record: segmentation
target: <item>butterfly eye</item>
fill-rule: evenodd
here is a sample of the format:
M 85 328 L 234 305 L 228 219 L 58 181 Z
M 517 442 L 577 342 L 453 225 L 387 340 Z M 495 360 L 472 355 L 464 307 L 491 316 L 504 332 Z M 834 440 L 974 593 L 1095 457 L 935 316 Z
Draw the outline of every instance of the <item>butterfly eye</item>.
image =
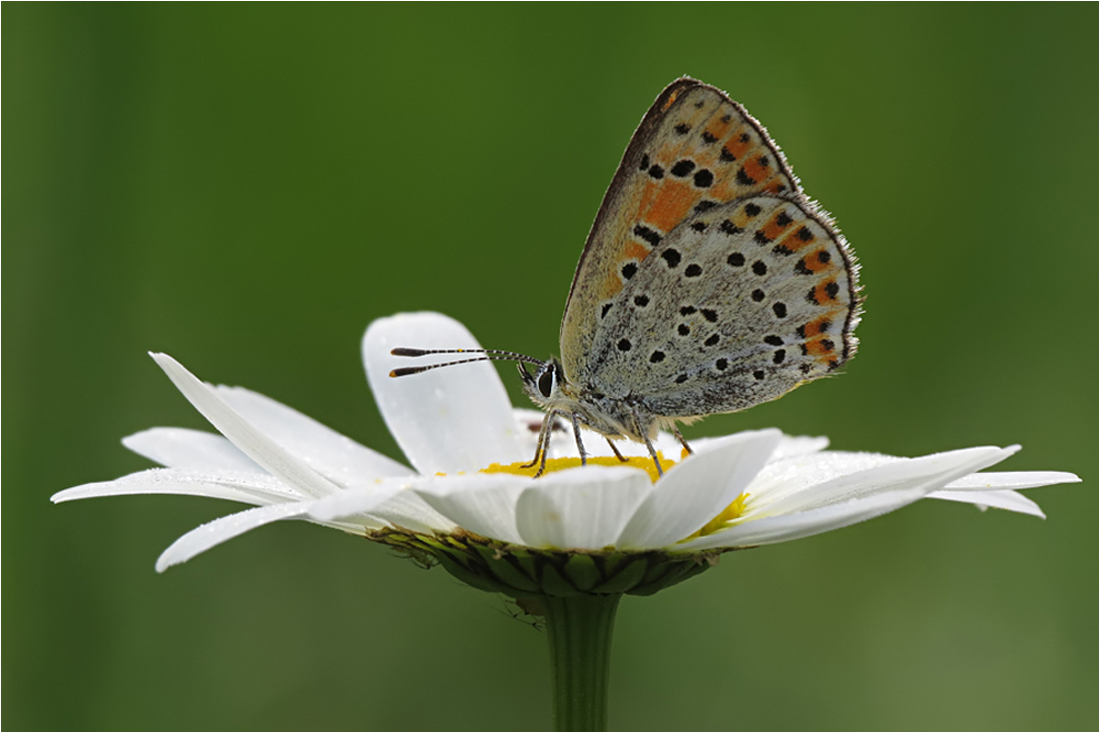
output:
M 553 368 L 548 366 L 542 370 L 538 376 L 537 385 L 539 390 L 543 397 L 550 398 L 556 380 Z

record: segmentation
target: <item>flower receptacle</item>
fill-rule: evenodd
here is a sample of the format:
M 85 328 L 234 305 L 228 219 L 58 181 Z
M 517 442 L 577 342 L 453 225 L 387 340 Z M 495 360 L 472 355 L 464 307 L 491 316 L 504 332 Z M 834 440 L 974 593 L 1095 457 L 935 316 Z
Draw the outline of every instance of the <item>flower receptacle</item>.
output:
M 385 529 L 372 537 L 410 555 L 423 565 L 429 556 L 456 578 L 473 587 L 489 592 L 498 592 L 517 599 L 536 597 L 566 598 L 587 595 L 649 595 L 682 582 L 717 564 L 719 553 L 671 554 L 660 550 L 633 553 L 620 551 L 594 552 L 537 549 L 506 544 L 467 533 L 439 536 Z

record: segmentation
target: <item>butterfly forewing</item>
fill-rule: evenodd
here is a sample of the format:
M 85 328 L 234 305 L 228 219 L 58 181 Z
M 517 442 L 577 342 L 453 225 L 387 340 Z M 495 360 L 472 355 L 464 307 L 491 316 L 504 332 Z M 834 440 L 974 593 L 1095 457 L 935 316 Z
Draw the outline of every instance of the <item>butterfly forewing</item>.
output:
M 800 192 L 798 182 L 764 129 L 743 108 L 719 90 L 691 79 L 681 79 L 665 89 L 645 116 L 631 142 L 601 206 L 578 265 L 562 322 L 561 345 L 563 365 L 567 376 L 576 379 L 584 375 L 592 340 L 603 316 L 660 242 L 685 220 L 733 200 L 762 193 L 787 194 Z
M 653 415 L 682 417 L 734 411 L 776 398 L 804 382 L 821 376 L 841 366 L 855 350 L 854 328 L 858 304 L 851 256 L 833 224 L 802 197 L 760 195 L 716 206 L 685 220 L 657 244 L 648 258 L 618 294 L 594 331 L 584 368 L 587 388 L 620 399 L 628 397 Z

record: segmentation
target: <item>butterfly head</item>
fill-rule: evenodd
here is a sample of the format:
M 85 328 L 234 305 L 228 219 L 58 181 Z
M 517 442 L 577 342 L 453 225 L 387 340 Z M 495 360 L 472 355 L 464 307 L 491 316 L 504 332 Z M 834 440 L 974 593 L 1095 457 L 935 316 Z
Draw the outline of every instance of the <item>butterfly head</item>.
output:
M 563 387 L 567 384 L 561 363 L 557 358 L 553 357 L 537 365 L 537 369 L 533 373 L 527 369 L 524 363 L 517 364 L 525 393 L 538 405 L 545 410 L 550 410 L 559 405 L 567 399 L 563 392 Z

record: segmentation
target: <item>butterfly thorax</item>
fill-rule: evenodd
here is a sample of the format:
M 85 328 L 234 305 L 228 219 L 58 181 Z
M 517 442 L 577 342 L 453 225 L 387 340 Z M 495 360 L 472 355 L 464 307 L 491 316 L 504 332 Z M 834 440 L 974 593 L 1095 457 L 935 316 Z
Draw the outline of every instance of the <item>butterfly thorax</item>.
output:
M 645 442 L 645 437 L 654 438 L 665 420 L 647 408 L 643 400 L 634 398 L 630 395 L 609 395 L 588 386 L 570 382 L 558 358 L 551 358 L 542 364 L 533 374 L 520 367 L 524 390 L 534 403 L 548 413 L 560 415 L 569 420 L 575 419 L 581 424 L 609 438 L 625 437 L 638 442 Z

